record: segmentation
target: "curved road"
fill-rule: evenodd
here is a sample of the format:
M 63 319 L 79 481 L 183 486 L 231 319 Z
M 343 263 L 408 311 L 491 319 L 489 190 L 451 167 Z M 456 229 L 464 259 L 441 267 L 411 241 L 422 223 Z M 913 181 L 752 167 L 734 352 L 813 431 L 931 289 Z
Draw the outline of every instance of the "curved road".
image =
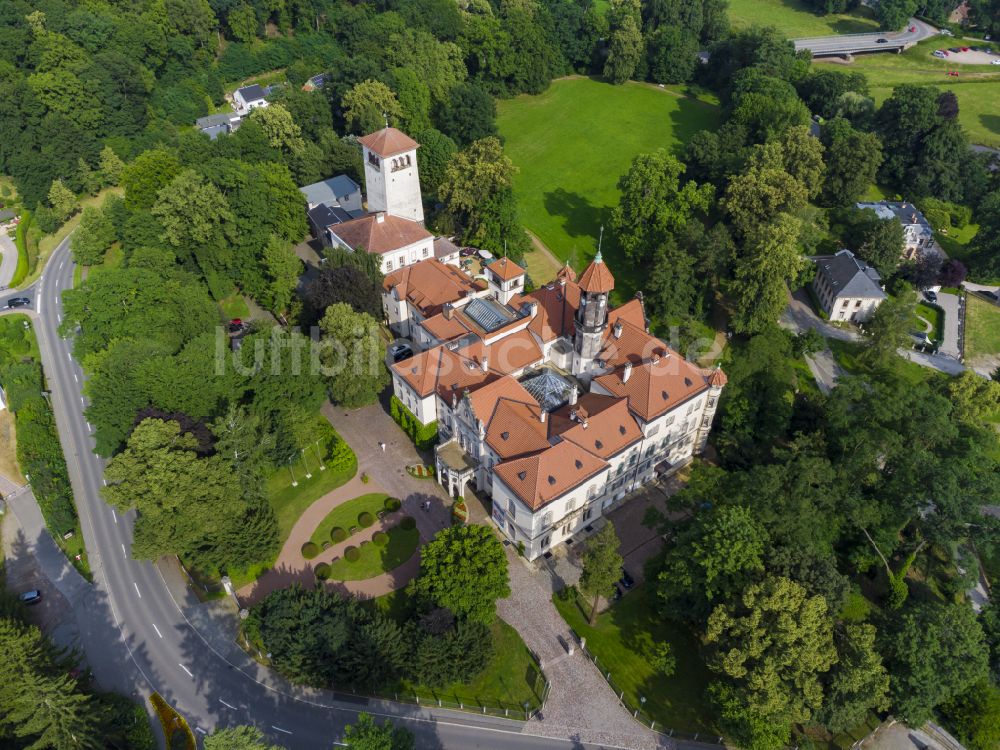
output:
M 886 32 L 878 31 L 870 33 L 849 34 L 799 39 L 793 40 L 796 51 L 809 49 L 815 57 L 843 55 L 867 52 L 893 51 L 911 46 L 922 40 L 938 34 L 938 30 L 929 24 L 912 17 L 902 32 Z M 881 38 L 889 41 L 880 44 L 876 41 Z M 911 33 L 910 28 L 916 29 Z
M 9 297 L 30 296 L 43 363 L 95 581 L 76 610 L 81 642 L 99 685 L 138 697 L 156 690 L 187 717 L 193 728 L 210 731 L 218 725 L 253 724 L 261 728 L 273 741 L 292 750 L 330 748 L 342 735 L 344 725 L 354 722 L 359 710 L 394 718 L 416 734 L 419 748 L 504 748 L 530 750 L 542 748 L 597 748 L 575 738 L 555 739 L 532 735 L 527 724 L 486 716 L 379 701 L 339 701 L 330 692 L 293 687 L 234 647 L 222 654 L 199 635 L 176 604 L 156 566 L 130 558 L 134 514 L 120 516 L 101 499 L 104 461 L 93 453 L 93 438 L 83 413 L 87 401 L 80 395 L 83 373 L 71 352 L 71 342 L 59 337 L 57 330 L 62 314 L 61 292 L 72 286 L 73 264 L 66 240 L 54 251 L 40 280 L 27 290 L 0 292 L 0 311 L 6 312 Z

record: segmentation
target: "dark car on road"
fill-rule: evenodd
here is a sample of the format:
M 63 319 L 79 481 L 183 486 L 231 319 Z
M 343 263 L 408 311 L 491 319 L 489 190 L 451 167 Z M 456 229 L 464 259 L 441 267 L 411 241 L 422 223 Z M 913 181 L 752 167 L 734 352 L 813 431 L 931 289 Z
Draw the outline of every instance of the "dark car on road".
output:
M 929 290 L 924 292 L 925 299 L 931 303 L 937 303 L 937 296 L 936 292 Z
M 42 596 L 41 591 L 36 589 L 23 592 L 18 597 L 19 601 L 28 605 L 32 605 L 40 603 Z
M 7 305 L 8 309 L 11 309 L 21 307 L 26 307 L 31 305 L 31 299 L 24 297 L 16 297 L 8 300 Z
M 623 588 L 627 590 L 631 588 L 635 583 L 634 579 L 623 566 L 622 571 L 622 576 L 619 583 Z
M 889 43 L 887 42 L 889 41 L 885 38 L 878 38 L 877 40 L 876 38 L 876 43 L 881 44 Z

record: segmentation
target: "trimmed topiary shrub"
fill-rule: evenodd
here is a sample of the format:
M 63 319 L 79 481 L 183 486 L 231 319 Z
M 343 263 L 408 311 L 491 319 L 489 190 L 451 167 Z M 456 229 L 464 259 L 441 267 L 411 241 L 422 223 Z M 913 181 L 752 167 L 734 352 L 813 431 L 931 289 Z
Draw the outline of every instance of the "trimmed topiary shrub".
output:
M 346 530 L 341 527 L 335 527 L 331 529 L 331 540 L 335 543 L 339 543 L 343 541 L 347 538 L 347 534 Z
M 381 532 L 377 532 L 373 535 L 372 542 L 377 546 L 383 547 L 388 544 L 389 538 L 386 533 L 379 531 Z
M 350 546 L 345 549 L 344 553 L 344 557 L 347 561 L 352 562 L 356 562 L 360 557 L 360 550 L 356 547 Z
M 387 511 L 392 512 L 398 511 L 401 507 L 401 502 L 398 498 L 392 497 L 388 497 L 385 501 L 384 506 Z
M 363 528 L 367 528 L 374 524 L 375 518 L 370 512 L 366 511 L 359 514 L 358 521 L 359 525 Z
M 302 545 L 301 552 L 305 559 L 314 559 L 319 553 L 320 549 L 318 545 L 311 541 L 309 541 Z
M 401 521 L 399 525 L 401 529 L 407 530 L 411 530 L 415 528 L 416 524 L 415 519 L 410 516 L 405 516 Z
M 320 563 L 322 564 L 317 565 L 314 571 L 315 575 L 318 580 L 326 580 L 330 577 L 331 568 L 329 564 L 325 563 Z

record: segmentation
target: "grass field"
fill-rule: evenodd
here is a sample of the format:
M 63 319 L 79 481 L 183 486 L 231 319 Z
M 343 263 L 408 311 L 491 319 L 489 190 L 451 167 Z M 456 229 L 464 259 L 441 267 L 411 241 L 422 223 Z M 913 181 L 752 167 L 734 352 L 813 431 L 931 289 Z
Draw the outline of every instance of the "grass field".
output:
M 330 564 L 329 579 L 334 580 L 361 580 L 374 577 L 394 569 L 411 558 L 416 551 L 420 541 L 418 528 L 405 529 L 398 525 L 387 530 L 388 541 L 385 546 L 379 546 L 371 542 L 364 543 L 359 549 L 361 555 L 357 561 L 349 561 L 341 556 Z
M 915 309 L 915 315 L 928 321 L 931 325 L 931 330 L 927 331 L 929 338 L 935 341 L 941 341 L 943 336 L 944 312 L 941 308 L 924 303 L 918 303 Z M 914 324 L 915 330 L 920 331 L 926 328 L 922 320 L 915 319 Z
M 636 707 L 640 706 L 640 696 L 646 698 L 645 712 L 664 727 L 687 732 L 711 731 L 714 723 L 704 696 L 709 676 L 700 656 L 696 639 L 683 628 L 660 617 L 650 608 L 644 587 L 640 586 L 629 593 L 609 610 L 599 616 L 594 626 L 589 625 L 583 610 L 587 605 L 582 601 L 553 598 L 555 605 L 567 623 L 578 635 L 586 638 L 587 649 L 597 657 L 599 664 L 606 673 L 610 669 L 612 682 L 618 691 L 624 691 L 626 704 Z M 646 654 L 655 642 L 669 642 L 677 663 L 676 672 L 670 677 L 665 677 L 650 665 Z
M 311 537 L 311 541 L 320 546 L 325 542 L 331 541 L 331 530 L 336 527 L 341 528 L 350 535 L 350 529 L 359 525 L 358 516 L 365 511 L 373 516 L 385 508 L 385 500 L 389 497 L 382 493 L 370 493 L 353 499 L 334 508 L 320 523 L 314 531 Z
M 804 3 L 793 0 L 729 0 L 728 14 L 732 26 L 738 30 L 752 25 L 776 27 L 789 38 L 797 38 L 873 31 L 878 29 L 878 24 L 869 8 L 862 6 L 847 14 L 818 15 Z
M 906 83 L 933 85 L 941 91 L 949 90 L 955 93 L 959 103 L 959 119 L 973 143 L 1000 148 L 1000 113 L 996 104 L 1000 99 L 1000 71 L 989 65 L 960 65 L 932 57 L 931 52 L 938 48 L 950 46 L 946 39 L 938 37 L 926 40 L 902 54 L 875 54 L 858 56 L 853 64 L 837 68 L 865 73 L 869 81 L 872 95 L 879 104 L 890 96 L 894 87 Z M 948 77 L 949 70 L 961 73 L 958 77 Z
M 970 358 L 986 355 L 1000 355 L 1000 308 L 971 294 L 967 297 L 965 340 L 966 356 Z
M 611 210 L 620 200 L 616 182 L 627 169 L 635 155 L 661 148 L 675 149 L 699 130 L 716 127 L 719 117 L 716 107 L 672 90 L 633 82 L 618 86 L 587 78 L 570 78 L 554 81 L 548 90 L 539 96 L 522 96 L 498 102 L 498 126 L 505 139 L 505 152 L 521 170 L 514 180 L 521 220 L 560 260 L 567 260 L 580 271 L 595 254 L 601 225 L 605 225 L 604 254 L 618 281 L 616 291 L 621 299 L 630 297 L 639 273 L 628 267 L 609 229 Z
M 858 374 L 868 372 L 868 369 L 859 358 L 862 344 L 829 338 L 827 343 L 832 352 L 837 363 L 849 374 Z M 947 378 L 948 376 L 938 371 L 909 361 L 900 356 L 892 359 L 891 368 L 894 373 L 903 380 L 913 385 L 919 384 L 935 378 Z

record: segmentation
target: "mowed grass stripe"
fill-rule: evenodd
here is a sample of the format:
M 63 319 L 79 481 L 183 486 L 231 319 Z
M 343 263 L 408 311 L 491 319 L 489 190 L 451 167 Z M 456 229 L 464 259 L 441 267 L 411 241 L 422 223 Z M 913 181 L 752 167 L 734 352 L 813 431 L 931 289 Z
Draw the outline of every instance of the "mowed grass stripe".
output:
M 664 147 L 676 151 L 697 131 L 718 126 L 718 107 L 683 95 L 674 90 L 633 82 L 618 87 L 595 79 L 578 77 L 555 80 L 547 91 L 537 96 L 523 96 L 499 102 L 498 124 L 505 141 L 505 152 L 520 169 L 514 183 L 522 222 L 561 260 L 568 260 L 580 271 L 595 254 L 601 224 L 605 226 L 604 255 L 615 271 L 622 297 L 630 296 L 635 287 L 636 271 L 627 267 L 609 230 L 610 214 L 620 197 L 616 182 L 627 169 L 635 155 Z

